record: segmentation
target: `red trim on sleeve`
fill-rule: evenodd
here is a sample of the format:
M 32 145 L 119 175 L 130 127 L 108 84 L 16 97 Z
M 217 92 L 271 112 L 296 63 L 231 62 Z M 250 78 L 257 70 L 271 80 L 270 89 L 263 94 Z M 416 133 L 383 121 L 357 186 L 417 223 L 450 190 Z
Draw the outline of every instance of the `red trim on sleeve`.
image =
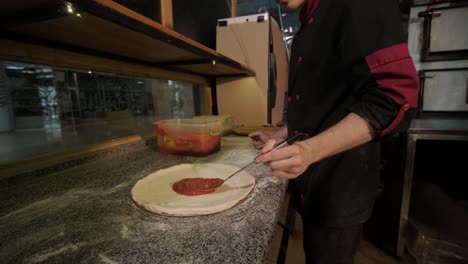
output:
M 377 131 L 381 137 L 387 134 L 397 127 L 400 124 L 404 117 L 405 112 L 409 109 L 409 104 L 404 104 L 400 109 L 397 115 L 390 125 L 386 128 L 383 130 Z
M 400 123 L 404 116 L 404 113 L 410 108 L 416 108 L 419 94 L 419 78 L 408 50 L 407 44 L 398 44 L 396 45 L 385 48 L 366 56 L 366 60 L 371 74 L 375 79 L 379 88 L 383 90 L 385 94 L 401 105 L 399 112 L 389 127 L 379 132 L 379 134 L 384 135 L 391 131 Z
M 416 107 L 419 93 L 419 78 L 409 53 L 407 44 L 398 44 L 383 49 L 366 56 L 367 63 L 370 69 L 371 75 L 375 78 L 379 88 L 383 89 L 386 94 L 401 105 L 408 103 L 412 107 Z

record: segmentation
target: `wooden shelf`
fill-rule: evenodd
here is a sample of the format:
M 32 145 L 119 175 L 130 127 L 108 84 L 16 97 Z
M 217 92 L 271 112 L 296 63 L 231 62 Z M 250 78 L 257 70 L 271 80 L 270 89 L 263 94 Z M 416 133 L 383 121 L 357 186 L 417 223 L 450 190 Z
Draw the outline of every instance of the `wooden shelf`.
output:
M 193 75 L 210 79 L 219 77 L 240 76 L 254 76 L 253 70 L 223 55 L 121 5 L 110 0 L 72 0 L 68 1 L 46 0 L 18 0 L 13 2 L 4 1 L 0 4 L 1 38 L 5 40 L 11 40 L 47 48 L 91 56 L 148 67 L 181 74 Z M 2 56 L 4 52 L 0 51 L 0 58 L 8 60 L 12 56 Z M 106 69 L 101 66 L 96 65 L 100 69 Z M 43 63 L 52 63 L 48 61 Z

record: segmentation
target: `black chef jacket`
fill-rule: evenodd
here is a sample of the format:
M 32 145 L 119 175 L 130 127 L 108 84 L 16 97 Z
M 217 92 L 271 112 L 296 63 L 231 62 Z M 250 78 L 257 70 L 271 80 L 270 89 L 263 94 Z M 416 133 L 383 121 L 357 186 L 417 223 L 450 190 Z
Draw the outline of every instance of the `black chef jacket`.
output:
M 352 112 L 366 120 L 375 130 L 377 134 L 376 140 L 340 154 L 329 157 L 311 165 L 304 174 L 292 181 L 299 201 L 299 211 L 309 219 L 325 225 L 340 226 L 364 222 L 370 216 L 379 181 L 379 148 L 378 139 L 400 126 L 408 109 L 415 108 L 417 104 L 419 85 L 417 74 L 406 45 L 402 39 L 398 1 L 394 0 L 322 0 L 315 11 L 303 21 L 302 26 L 296 35 L 292 47 L 289 75 L 287 115 L 288 135 L 302 131 L 313 136 L 335 124 Z

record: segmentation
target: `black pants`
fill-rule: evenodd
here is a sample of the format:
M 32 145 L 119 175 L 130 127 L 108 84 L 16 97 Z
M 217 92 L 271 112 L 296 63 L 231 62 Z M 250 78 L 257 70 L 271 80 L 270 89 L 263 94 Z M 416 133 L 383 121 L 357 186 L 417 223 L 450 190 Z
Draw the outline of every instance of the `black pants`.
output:
M 379 181 L 379 145 L 372 143 L 368 143 L 340 154 L 329 157 L 312 165 L 299 177 L 292 181 L 293 201 L 294 207 L 302 216 L 304 229 L 304 250 L 306 254 L 306 263 L 311 264 L 352 264 L 354 256 L 362 234 L 362 224 L 370 217 L 377 192 Z
M 303 217 L 303 243 L 307 264 L 352 264 L 359 243 L 362 235 L 362 224 L 343 227 L 320 227 L 306 222 Z

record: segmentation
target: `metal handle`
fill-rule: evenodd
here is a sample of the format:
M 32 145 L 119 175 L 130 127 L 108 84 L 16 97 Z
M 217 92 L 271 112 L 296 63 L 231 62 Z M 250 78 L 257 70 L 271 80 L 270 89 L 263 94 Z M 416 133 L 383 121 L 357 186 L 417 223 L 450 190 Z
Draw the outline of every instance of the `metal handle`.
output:
M 260 154 L 255 157 L 254 160 L 262 155 L 281 148 L 286 146 L 292 143 L 293 142 L 298 141 L 300 140 L 308 137 L 308 135 L 304 133 L 297 133 L 292 136 L 278 143 L 275 147 L 268 151 Z
M 423 106 L 424 102 L 423 97 L 424 99 L 424 90 L 426 83 L 426 79 L 431 79 L 436 77 L 436 75 L 434 74 L 429 74 L 423 71 L 420 71 L 418 76 L 420 80 L 420 86 L 418 108 L 420 112 L 423 111 Z
M 442 12 L 438 11 L 423 11 L 418 13 L 418 17 L 438 17 L 442 15 Z
M 281 142 L 275 147 L 271 150 L 269 152 L 283 147 L 300 139 L 300 138 L 304 138 L 308 137 L 308 135 L 304 133 L 296 133 L 296 134 L 286 139 Z M 263 154 L 265 154 L 264 152 Z
M 467 83 L 466 96 L 466 103 L 468 106 L 468 77 L 467 79 Z
M 246 165 L 227 177 L 228 178 L 225 178 L 223 182 L 225 182 L 229 179 L 235 175 L 239 172 L 243 170 L 247 167 L 255 163 L 255 159 L 265 154 L 281 148 L 291 143 L 308 137 L 308 135 L 304 133 L 296 133 L 296 134 L 278 143 L 275 147 L 268 151 L 264 153 L 262 153 L 256 156 L 253 161 Z
M 423 74 L 419 74 L 418 77 L 421 79 L 428 79 L 433 78 L 436 76 L 433 74 L 429 74 L 421 73 Z

